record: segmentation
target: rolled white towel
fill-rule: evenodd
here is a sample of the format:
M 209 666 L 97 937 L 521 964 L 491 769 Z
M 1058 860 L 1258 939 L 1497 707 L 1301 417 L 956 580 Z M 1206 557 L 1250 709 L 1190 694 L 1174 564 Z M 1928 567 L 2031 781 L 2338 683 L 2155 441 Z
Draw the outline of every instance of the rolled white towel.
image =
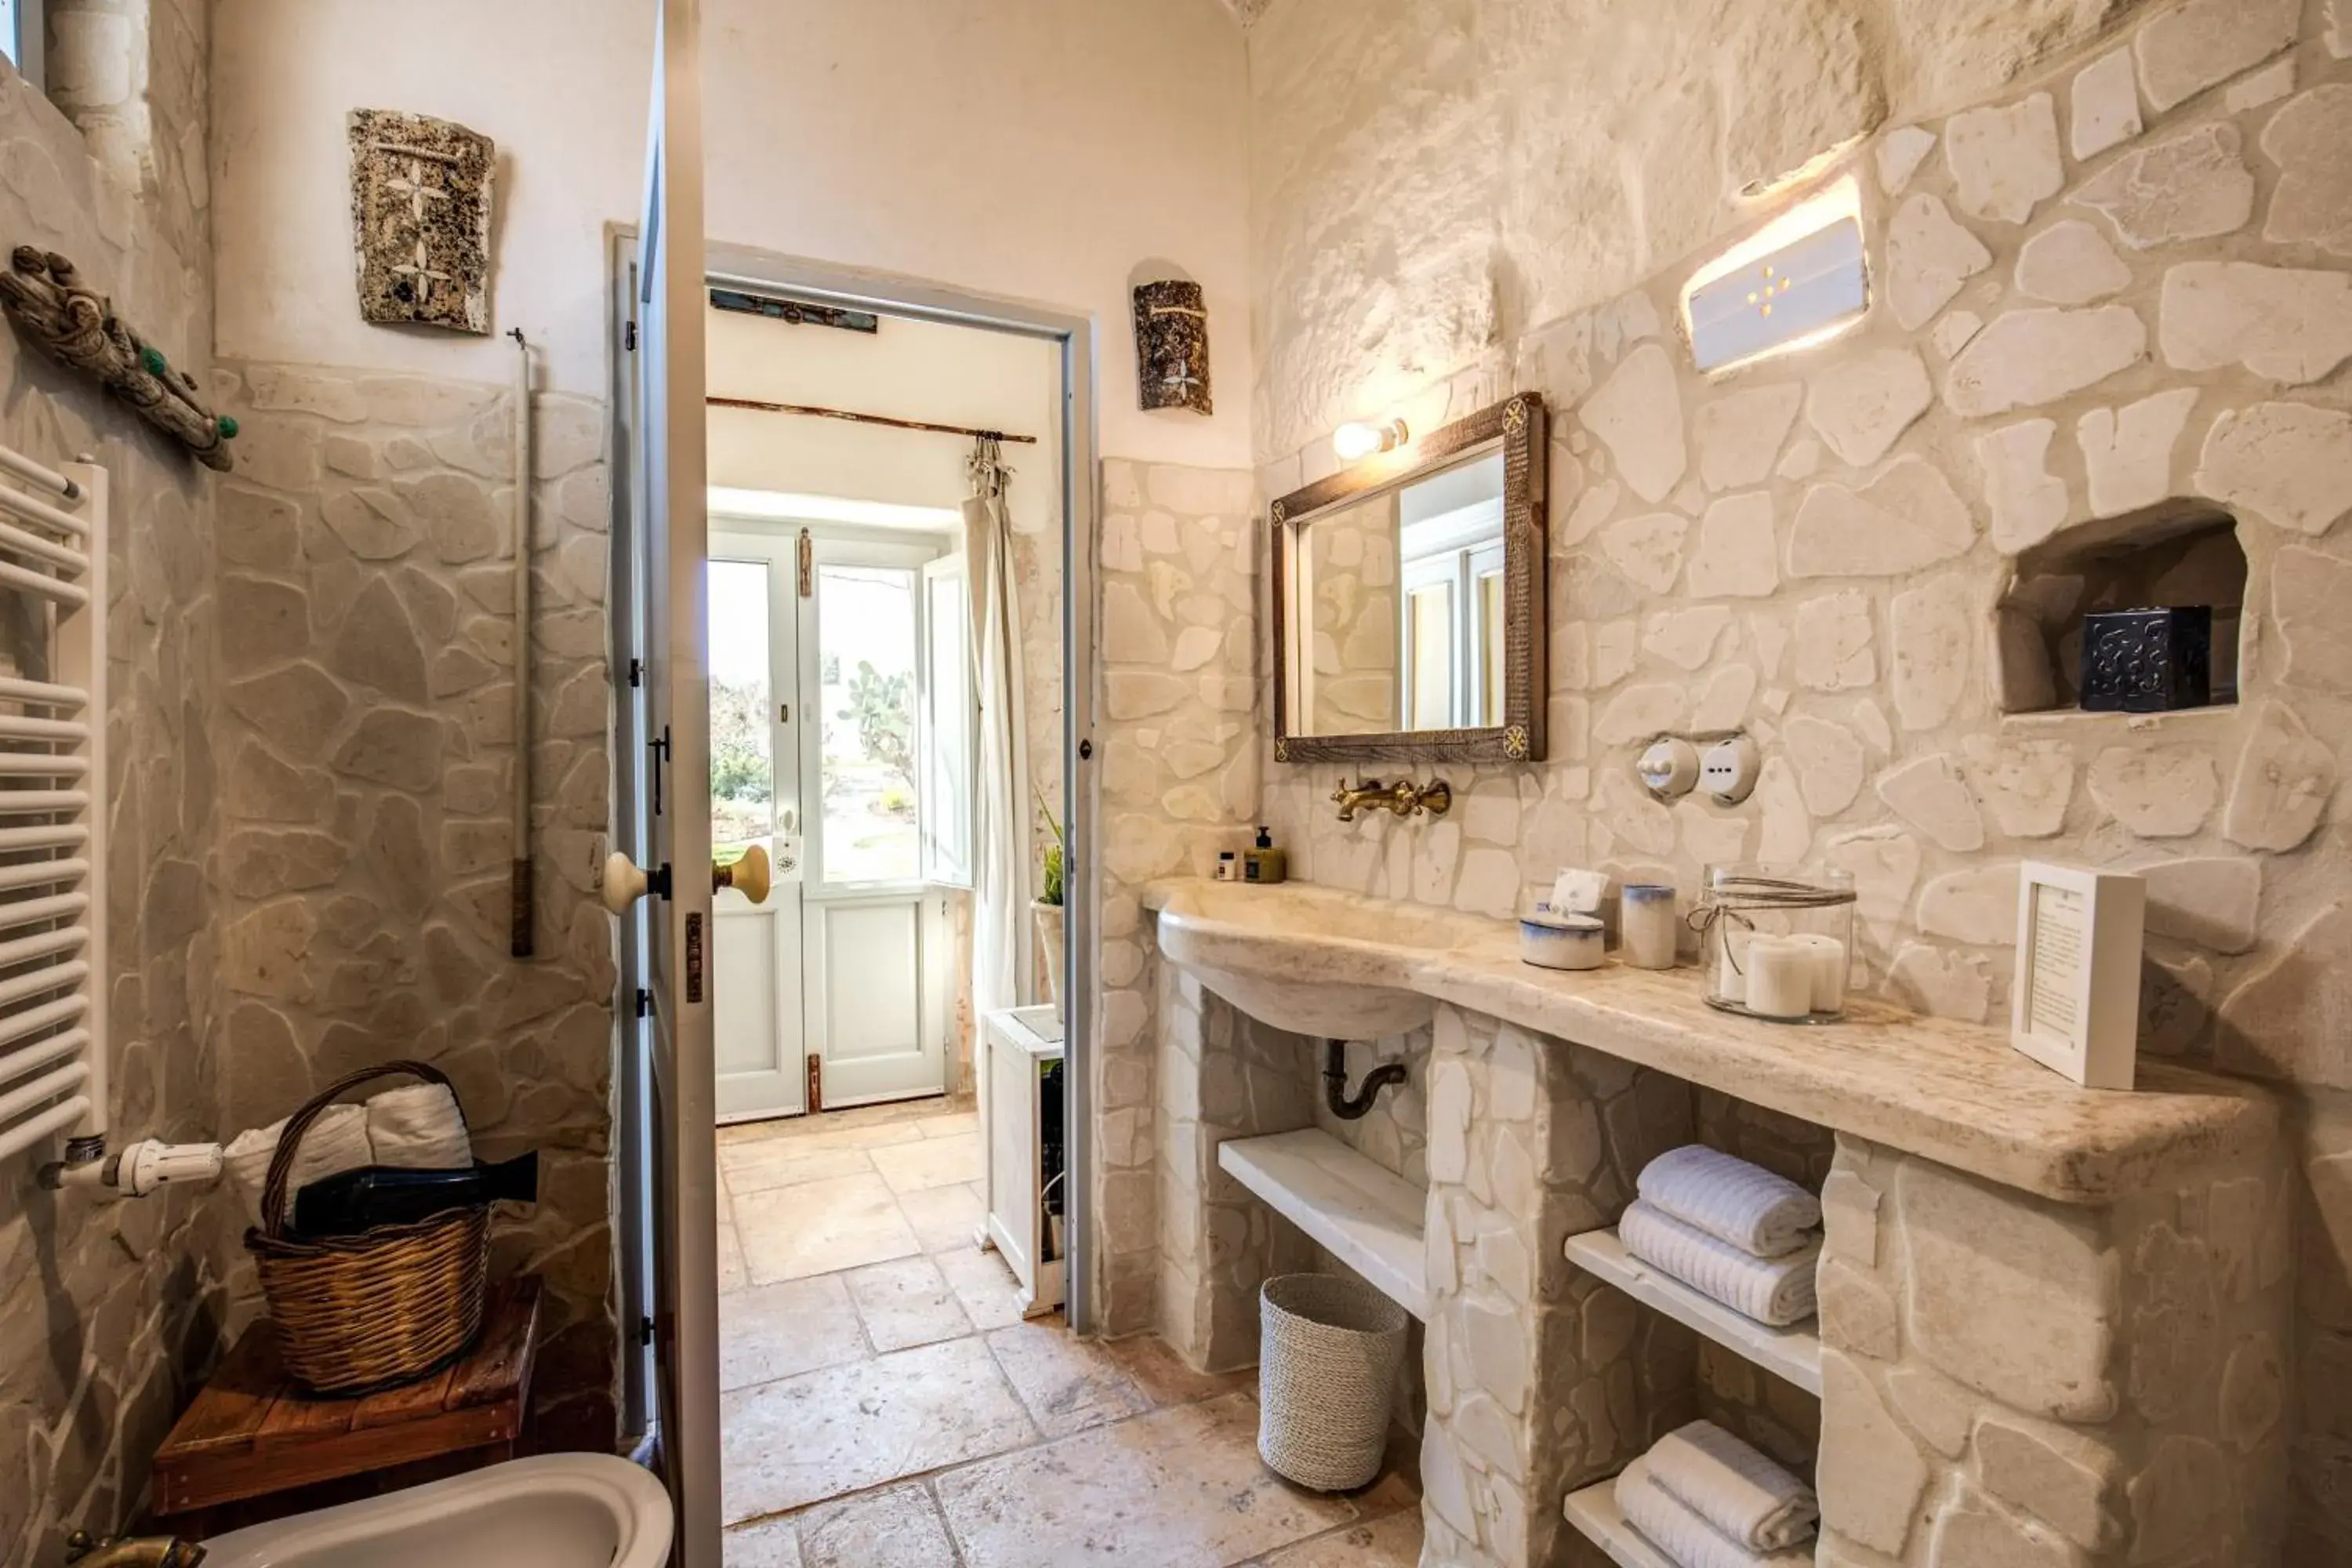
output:
M 475 1163 L 466 1126 L 452 1091 L 441 1083 L 420 1083 L 386 1090 L 369 1098 L 365 1106 L 369 1142 L 374 1164 L 417 1169 L 446 1169 L 469 1166 Z
M 362 1168 L 373 1163 L 365 1109 L 359 1105 L 340 1104 L 327 1107 L 306 1130 L 289 1173 L 289 1202 L 305 1184 L 349 1170 Z M 287 1121 L 283 1119 L 267 1127 L 242 1132 L 224 1149 L 225 1163 L 254 1226 L 261 1225 L 260 1207 L 269 1168 Z
M 1641 1198 L 1674 1218 L 1762 1258 L 1791 1254 L 1817 1238 L 1808 1235 L 1822 1224 L 1819 1200 L 1797 1184 L 1752 1163 L 1703 1145 L 1692 1144 L 1675 1149 L 1650 1161 L 1636 1180 Z
M 1617 1478 L 1613 1493 L 1621 1512 L 1636 1531 L 1681 1568 L 1811 1568 L 1812 1553 L 1800 1549 L 1758 1553 L 1722 1535 L 1658 1484 L 1647 1460 L 1638 1459 Z
M 1637 1199 L 1624 1213 L 1617 1228 L 1621 1244 L 1634 1257 L 1733 1310 L 1770 1326 L 1783 1327 L 1813 1316 L 1816 1310 L 1815 1269 L 1821 1247 L 1818 1238 L 1801 1251 L 1773 1259 L 1756 1258 L 1717 1237 L 1689 1226 Z
M 1813 1536 L 1820 1510 L 1814 1491 L 1762 1453 L 1710 1421 L 1695 1420 L 1659 1439 L 1645 1456 L 1653 1481 L 1724 1535 L 1755 1552 L 1794 1547 Z

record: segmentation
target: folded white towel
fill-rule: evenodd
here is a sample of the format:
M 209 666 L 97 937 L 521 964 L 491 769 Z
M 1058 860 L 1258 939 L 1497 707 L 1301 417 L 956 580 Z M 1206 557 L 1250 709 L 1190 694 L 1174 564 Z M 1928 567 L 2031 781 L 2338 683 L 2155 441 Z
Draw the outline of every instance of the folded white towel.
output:
M 1722 1427 L 1704 1419 L 1693 1421 L 1659 1439 L 1646 1456 L 1653 1481 L 1722 1534 L 1755 1552 L 1793 1547 L 1813 1536 L 1820 1510 L 1814 1491 L 1774 1461 Z
M 445 1084 L 423 1083 L 389 1089 L 369 1098 L 365 1106 L 369 1141 L 374 1164 L 416 1169 L 443 1169 L 470 1166 L 474 1162 L 469 1138 L 454 1095 Z
M 373 1163 L 365 1110 L 359 1105 L 337 1104 L 325 1109 L 306 1131 L 289 1173 L 289 1201 L 308 1183 Z M 243 1131 L 224 1149 L 225 1163 L 254 1226 L 261 1225 L 260 1206 L 269 1167 L 287 1121 L 283 1119 L 268 1127 Z
M 1616 1479 L 1613 1496 L 1628 1522 L 1679 1568 L 1811 1568 L 1812 1552 L 1800 1549 L 1758 1553 L 1718 1533 L 1703 1519 L 1658 1485 L 1646 1459 L 1637 1460 Z
M 1619 1239 L 1629 1253 L 1686 1285 L 1747 1316 L 1771 1326 L 1786 1326 L 1813 1316 L 1816 1310 L 1815 1269 L 1821 1247 L 1818 1238 L 1801 1251 L 1772 1259 L 1758 1258 L 1718 1238 L 1686 1225 L 1638 1200 L 1624 1212 L 1618 1228 Z
M 1761 1258 L 1791 1254 L 1817 1238 L 1808 1235 L 1822 1223 L 1819 1201 L 1799 1185 L 1750 1163 L 1699 1144 L 1676 1148 L 1651 1161 L 1640 1173 L 1636 1184 L 1642 1199 L 1671 1216 Z

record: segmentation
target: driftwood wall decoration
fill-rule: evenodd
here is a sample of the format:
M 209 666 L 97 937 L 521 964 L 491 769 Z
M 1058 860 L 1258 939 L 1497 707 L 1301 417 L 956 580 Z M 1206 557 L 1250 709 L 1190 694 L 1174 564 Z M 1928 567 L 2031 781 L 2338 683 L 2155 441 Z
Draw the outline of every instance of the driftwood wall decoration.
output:
M 164 355 L 113 313 L 110 300 L 85 286 L 68 258 L 21 245 L 12 252 L 10 270 L 0 274 L 0 305 L 22 339 L 57 363 L 94 376 L 112 395 L 183 445 L 208 467 L 226 472 L 233 467 L 227 442 L 236 432 L 236 420 L 210 413 L 192 378 L 169 364 Z
M 359 300 L 362 317 L 369 322 L 420 324 L 479 334 L 489 333 L 488 263 L 495 147 L 490 139 L 454 122 L 400 111 L 356 109 L 348 121 Z
M 1205 416 L 1213 413 L 1204 296 L 1199 283 L 1184 280 L 1163 280 L 1137 285 L 1133 294 L 1140 407 L 1147 410 L 1168 407 L 1189 408 Z

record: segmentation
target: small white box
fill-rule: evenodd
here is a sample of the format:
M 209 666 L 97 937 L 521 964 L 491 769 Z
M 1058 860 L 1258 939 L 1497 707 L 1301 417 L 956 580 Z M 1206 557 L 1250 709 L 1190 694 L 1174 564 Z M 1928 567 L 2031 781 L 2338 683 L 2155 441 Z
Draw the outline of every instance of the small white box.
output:
M 2012 1044 L 2021 1053 L 2090 1089 L 2127 1089 L 2134 1087 L 2145 909 L 2145 881 L 2137 875 L 2028 861 L 2020 869 L 2017 966 L 2012 989 Z

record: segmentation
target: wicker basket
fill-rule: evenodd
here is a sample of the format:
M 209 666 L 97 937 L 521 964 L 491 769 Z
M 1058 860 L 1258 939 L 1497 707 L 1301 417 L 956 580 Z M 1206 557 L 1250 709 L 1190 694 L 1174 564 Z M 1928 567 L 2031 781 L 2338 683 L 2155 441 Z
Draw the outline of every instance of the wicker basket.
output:
M 1406 1343 L 1407 1315 L 1403 1309 L 1360 1280 L 1336 1275 L 1296 1274 L 1267 1279 L 1261 1295 L 1261 1413 L 1258 1448 L 1265 1464 L 1297 1485 L 1322 1491 L 1347 1491 L 1370 1484 L 1381 1471 L 1391 1405 Z
M 347 1396 L 414 1382 L 451 1363 L 472 1348 L 483 1321 L 489 1248 L 488 1205 L 451 1210 L 415 1223 L 312 1240 L 289 1237 L 289 1173 L 300 1140 L 319 1114 L 352 1089 L 379 1078 L 404 1074 L 448 1088 L 447 1077 L 422 1062 L 394 1061 L 349 1074 L 319 1092 L 288 1120 L 270 1163 L 261 1203 L 262 1225 L 246 1235 L 277 1330 L 278 1350 L 288 1373 L 317 1393 Z

